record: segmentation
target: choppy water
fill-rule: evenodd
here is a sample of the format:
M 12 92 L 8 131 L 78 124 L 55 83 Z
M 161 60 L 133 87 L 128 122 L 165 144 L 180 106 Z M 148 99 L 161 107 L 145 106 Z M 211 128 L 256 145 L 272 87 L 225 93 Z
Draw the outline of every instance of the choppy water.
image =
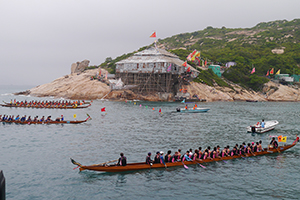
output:
M 0 114 L 28 115 L 35 116 L 50 115 L 54 118 L 63 114 L 66 119 L 73 119 L 73 114 L 77 114 L 77 119 L 86 119 L 86 112 L 92 116 L 92 120 L 84 124 L 48 125 L 28 125 L 0 124 L 0 168 L 4 173 L 6 180 L 7 199 L 139 199 L 240 199 L 244 198 L 255 199 L 300 199 L 300 171 L 300 149 L 299 145 L 281 154 L 232 160 L 231 161 L 205 164 L 205 169 L 198 166 L 190 166 L 188 170 L 182 167 L 140 171 L 125 173 L 104 173 L 73 170 L 74 166 L 70 161 L 70 157 L 83 164 L 95 164 L 119 158 L 119 152 L 124 152 L 129 162 L 140 162 L 145 160 L 147 152 L 151 152 L 183 149 L 221 145 L 228 145 L 232 146 L 238 143 L 262 140 L 265 147 L 270 139 L 269 135 L 281 135 L 288 136 L 288 144 L 294 141 L 295 135 L 300 133 L 299 125 L 300 103 L 294 103 L 260 102 L 256 103 L 242 102 L 224 102 L 202 103 L 198 107 L 211 107 L 208 113 L 183 114 L 174 112 L 181 103 L 161 103 L 141 102 L 133 103 L 101 101 L 94 101 L 90 108 L 79 110 L 57 110 L 0 108 Z M 253 135 L 246 132 L 245 127 L 263 119 L 268 120 L 276 119 L 280 123 L 274 131 L 259 135 Z M 0 100 L 9 101 L 13 98 L 30 100 L 35 99 L 46 99 L 21 96 L 16 97 L 8 94 L 24 88 L 0 87 Z M 101 107 L 106 107 L 106 113 L 100 111 Z M 162 115 L 157 112 L 161 107 Z

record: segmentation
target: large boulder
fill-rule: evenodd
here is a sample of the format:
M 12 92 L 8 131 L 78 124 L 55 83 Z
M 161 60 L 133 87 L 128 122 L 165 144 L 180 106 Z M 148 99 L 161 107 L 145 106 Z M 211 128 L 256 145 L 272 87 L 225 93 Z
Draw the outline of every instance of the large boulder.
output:
M 86 67 L 87 68 L 89 65 L 90 61 L 88 60 L 84 60 L 81 62 L 77 62 L 72 64 L 71 67 L 71 74 L 76 73 L 80 73 L 84 71 Z

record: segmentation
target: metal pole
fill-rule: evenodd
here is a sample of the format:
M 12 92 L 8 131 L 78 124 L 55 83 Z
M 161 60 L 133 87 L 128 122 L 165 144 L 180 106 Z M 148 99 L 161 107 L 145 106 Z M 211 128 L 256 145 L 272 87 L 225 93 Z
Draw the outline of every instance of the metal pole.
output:
M 3 174 L 2 170 L 0 170 L 0 200 L 5 200 L 5 195 L 6 197 L 5 190 L 5 178 Z

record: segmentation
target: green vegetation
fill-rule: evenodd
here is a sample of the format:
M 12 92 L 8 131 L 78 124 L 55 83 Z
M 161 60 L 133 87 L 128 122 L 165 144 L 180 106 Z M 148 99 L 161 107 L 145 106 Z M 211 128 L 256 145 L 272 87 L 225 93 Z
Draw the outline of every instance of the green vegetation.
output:
M 230 87 L 225 81 L 220 78 L 215 74 L 214 73 L 211 69 L 207 69 L 209 70 L 200 70 L 199 69 L 200 73 L 196 79 L 193 80 L 196 82 L 205 83 L 210 86 L 214 86 L 214 83 L 218 84 L 219 86 L 226 87 Z
M 235 83 L 237 83 L 247 88 L 251 88 L 257 92 L 262 88 L 262 84 L 269 81 L 265 76 L 268 70 L 274 68 L 275 73 L 280 69 L 282 74 L 300 74 L 300 19 L 295 19 L 291 21 L 283 20 L 259 23 L 255 27 L 242 29 L 232 29 L 224 27 L 220 28 L 214 28 L 210 26 L 203 30 L 190 33 L 183 33 L 167 38 L 158 40 L 158 43 L 164 45 L 166 49 L 172 49 L 171 52 L 179 56 L 180 59 L 185 60 L 188 55 L 195 49 L 201 52 L 201 60 L 208 60 L 208 64 L 219 64 L 224 67 L 227 62 L 234 61 L 237 65 L 228 69 L 223 73 L 223 77 Z M 220 78 L 212 77 L 211 72 L 202 71 L 199 76 L 195 81 L 202 81 L 211 86 L 214 80 L 220 86 L 226 86 L 225 82 Z M 115 63 L 134 54 L 130 53 L 111 60 L 108 59 L 100 66 L 108 68 L 113 74 L 115 70 Z M 284 49 L 284 54 L 275 54 L 271 52 L 275 49 Z M 254 66 L 257 71 L 253 74 L 249 74 Z M 188 62 L 191 66 L 196 67 L 195 63 Z M 148 48 L 148 46 L 140 49 L 138 51 Z

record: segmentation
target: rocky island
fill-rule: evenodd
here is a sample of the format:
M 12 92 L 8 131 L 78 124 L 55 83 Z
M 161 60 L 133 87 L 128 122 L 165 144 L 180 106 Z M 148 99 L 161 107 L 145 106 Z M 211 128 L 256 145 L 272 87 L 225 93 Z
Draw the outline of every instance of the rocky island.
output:
M 111 90 L 109 84 L 96 80 L 91 80 L 91 77 L 99 73 L 99 69 L 81 70 L 76 69 L 70 74 L 59 78 L 50 83 L 37 86 L 25 92 L 15 93 L 18 94 L 25 94 L 40 97 L 46 97 L 50 96 L 58 98 L 75 99 L 105 99 L 118 101 L 140 99 L 138 100 L 153 101 L 172 101 L 175 99 L 170 96 L 161 99 L 159 94 L 145 95 L 137 94 L 129 90 Z M 263 92 L 256 92 L 252 90 L 248 90 L 236 84 L 230 83 L 231 88 L 227 87 L 214 86 L 214 87 L 204 84 L 195 82 L 191 82 L 190 84 L 185 86 L 188 96 L 197 95 L 199 98 L 204 99 L 208 102 L 217 101 L 245 101 L 249 100 L 254 101 L 300 101 L 298 87 L 292 86 L 287 86 L 270 81 L 264 85 Z M 101 69 L 103 75 L 107 70 Z

